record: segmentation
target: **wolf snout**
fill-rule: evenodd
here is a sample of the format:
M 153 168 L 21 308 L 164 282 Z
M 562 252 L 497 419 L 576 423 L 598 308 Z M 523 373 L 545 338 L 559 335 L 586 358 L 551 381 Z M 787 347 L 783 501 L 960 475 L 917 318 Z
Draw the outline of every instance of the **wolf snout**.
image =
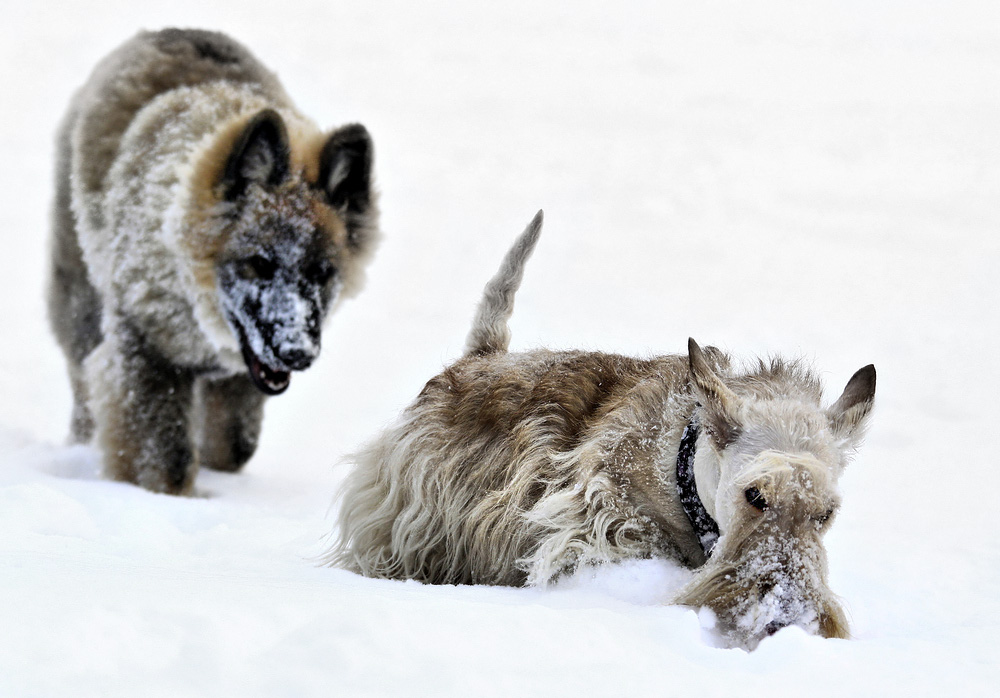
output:
M 775 634 L 780 630 L 785 627 L 787 627 L 788 623 L 780 621 L 771 621 L 764 627 L 764 632 L 767 636 L 771 636 Z
M 276 351 L 276 357 L 292 371 L 301 371 L 309 368 L 315 359 L 318 353 L 310 347 L 295 346 Z
M 824 596 L 816 599 L 810 599 L 807 594 L 805 598 L 793 596 L 779 600 L 779 609 L 768 609 L 765 601 L 758 608 L 765 611 L 761 620 L 765 622 L 758 626 L 757 640 L 772 636 L 785 627 L 798 626 L 813 634 L 828 638 L 849 638 L 848 624 L 843 609 L 832 599 Z
M 269 343 L 271 352 L 274 358 L 290 371 L 301 371 L 310 367 L 320 353 L 320 343 L 318 333 L 315 329 L 315 323 L 303 322 L 300 317 L 292 316 L 295 321 L 288 323 L 284 323 L 276 328 Z

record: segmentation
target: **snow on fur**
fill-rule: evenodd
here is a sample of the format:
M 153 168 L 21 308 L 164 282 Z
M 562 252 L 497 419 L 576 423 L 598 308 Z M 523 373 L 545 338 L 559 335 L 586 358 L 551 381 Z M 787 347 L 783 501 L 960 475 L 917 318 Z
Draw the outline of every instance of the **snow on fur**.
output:
M 994 511 L 1000 480 L 992 434 L 1000 420 L 995 230 L 1000 229 L 997 44 L 1000 24 L 994 2 L 869 3 L 860 0 L 719 5 L 714 3 L 539 4 L 272 3 L 159 0 L 113 6 L 78 0 L 14 4 L 2 27 L 0 86 L 5 273 L 0 278 L 0 605 L 0 694 L 13 696 L 348 695 L 736 695 L 755 687 L 777 696 L 932 695 L 990 696 L 1000 684 L 996 632 L 1000 593 L 1000 529 Z M 585 346 L 638 355 L 681 351 L 689 334 L 742 351 L 804 353 L 830 384 L 869 360 L 880 366 L 880 402 L 864 448 L 839 482 L 845 501 L 827 541 L 831 586 L 842 596 L 854 631 L 851 641 L 822 640 L 788 627 L 751 653 L 714 647 L 709 615 L 662 605 L 686 573 L 651 561 L 583 569 L 546 590 L 441 586 L 371 580 L 312 564 L 337 513 L 329 499 L 345 472 L 330 465 L 381 429 L 463 345 L 475 298 L 524 217 L 541 206 L 550 222 L 519 299 L 512 348 Z M 69 97 L 96 60 L 139 28 L 171 25 L 220 28 L 255 49 L 309 114 L 364 121 L 377 142 L 385 235 L 364 293 L 337 313 L 312 374 L 270 404 L 260 449 L 245 474 L 201 473 L 198 498 L 168 498 L 100 479 L 93 449 L 63 446 L 71 401 L 61 356 L 47 327 L 42 292 L 50 205 L 52 134 Z M 696 288 L 697 301 L 673 303 L 670 290 Z

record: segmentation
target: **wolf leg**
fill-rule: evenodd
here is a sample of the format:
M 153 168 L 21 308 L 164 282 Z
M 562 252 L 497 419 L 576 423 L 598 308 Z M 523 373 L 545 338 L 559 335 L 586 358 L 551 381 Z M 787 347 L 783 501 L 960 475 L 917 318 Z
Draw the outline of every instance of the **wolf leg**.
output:
M 199 380 L 195 397 L 198 452 L 200 463 L 206 467 L 217 470 L 231 472 L 239 471 L 256 450 L 261 427 L 265 397 L 245 374 L 219 380 Z
M 74 400 L 70 422 L 70 442 L 75 443 L 88 443 L 92 439 L 95 427 L 93 416 L 87 401 L 88 391 L 83 369 L 81 365 L 71 363 L 69 369 L 71 386 Z
M 174 494 L 189 494 L 197 468 L 188 431 L 194 379 L 190 371 L 172 364 L 148 347 L 140 334 L 125 323 L 120 323 L 89 356 L 84 364 L 91 395 L 90 403 L 95 422 L 97 442 L 102 449 L 105 475 L 111 479 L 130 482 L 153 491 Z
M 75 220 L 70 207 L 70 190 L 68 156 L 68 131 L 64 128 L 60 136 L 60 158 L 57 168 L 57 188 L 53 216 L 53 238 L 51 250 L 51 275 L 48 291 L 48 306 L 50 321 L 55 335 L 66 357 L 74 400 L 70 429 L 71 439 L 76 442 L 88 442 L 93 435 L 94 423 L 88 404 L 87 384 L 82 366 L 83 361 L 101 341 L 101 301 L 97 291 L 90 282 L 77 235 Z
M 50 318 L 58 340 L 66 357 L 73 396 L 73 405 L 70 424 L 70 438 L 72 442 L 83 443 L 89 442 L 93 436 L 94 422 L 88 403 L 88 386 L 82 364 L 84 360 L 101 341 L 100 319 L 101 315 L 101 304 L 96 291 L 89 283 L 81 261 L 77 269 L 55 262 L 50 290 Z M 78 256 L 79 249 L 73 239 L 72 243 Z

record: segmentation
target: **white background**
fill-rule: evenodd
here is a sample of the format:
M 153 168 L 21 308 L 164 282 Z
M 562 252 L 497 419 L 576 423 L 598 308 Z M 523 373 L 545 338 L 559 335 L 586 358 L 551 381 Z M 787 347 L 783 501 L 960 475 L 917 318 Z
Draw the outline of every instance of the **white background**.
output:
M 1000 611 L 997 426 L 1000 187 L 1000 12 L 994 2 L 525 2 L 433 4 L 363 0 L 106 2 L 37 0 L 4 6 L 0 40 L 0 696 L 259 696 L 988 695 L 1000 684 L 997 633 Z M 845 505 L 828 539 L 832 585 L 850 613 L 854 640 L 824 640 L 787 628 L 750 654 L 708 646 L 694 611 L 659 605 L 680 573 L 655 561 L 581 573 L 550 590 L 453 587 L 368 580 L 317 565 L 343 458 L 395 417 L 428 379 L 459 354 L 479 293 L 511 241 L 539 207 L 547 224 L 517 300 L 513 347 L 589 348 L 643 355 L 684 351 L 688 335 L 745 357 L 771 353 L 805 356 L 820 367 L 832 401 L 855 369 L 873 361 L 878 369 L 877 405 L 868 442 L 841 482 Z M 97 60 L 137 30 L 173 25 L 222 29 L 244 42 L 278 74 L 301 109 L 325 126 L 361 120 L 374 135 L 385 236 L 364 291 L 328 324 L 321 360 L 268 406 L 261 449 L 241 475 L 200 474 L 198 498 L 176 499 L 101 480 L 94 450 L 64 445 L 71 402 L 62 358 L 48 330 L 44 300 L 54 130 L 70 96 Z

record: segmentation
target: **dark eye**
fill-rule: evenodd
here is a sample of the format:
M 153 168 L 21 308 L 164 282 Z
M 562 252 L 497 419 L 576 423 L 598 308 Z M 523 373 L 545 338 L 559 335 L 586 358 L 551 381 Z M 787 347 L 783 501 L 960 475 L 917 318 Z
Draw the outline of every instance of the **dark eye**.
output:
M 303 273 L 308 282 L 323 286 L 335 275 L 335 269 L 329 261 L 324 259 L 319 261 L 313 262 L 306 266 Z
M 240 262 L 238 269 L 240 275 L 243 279 L 268 281 L 273 278 L 277 270 L 277 265 L 273 260 L 261 255 L 254 255 Z
M 745 490 L 745 496 L 748 503 L 757 509 L 761 511 L 768 509 L 769 505 L 765 498 L 756 487 L 751 487 Z
M 835 509 L 831 509 L 826 512 L 820 515 L 812 517 L 818 526 L 822 526 L 826 524 L 831 518 L 835 512 Z

